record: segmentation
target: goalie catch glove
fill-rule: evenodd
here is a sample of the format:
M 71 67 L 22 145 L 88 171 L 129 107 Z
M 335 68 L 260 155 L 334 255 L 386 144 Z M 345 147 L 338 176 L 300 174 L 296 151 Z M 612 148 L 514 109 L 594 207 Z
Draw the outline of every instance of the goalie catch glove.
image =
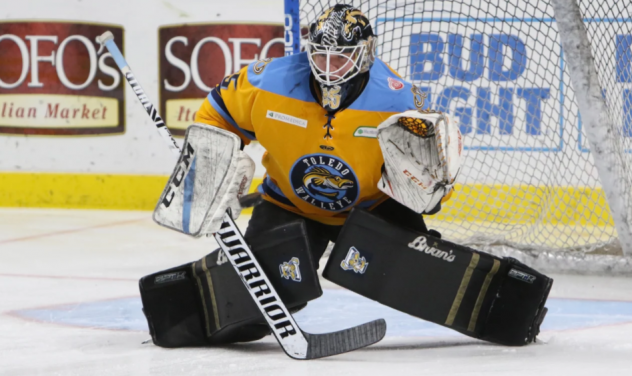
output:
M 384 166 L 378 188 L 398 202 L 418 213 L 426 213 L 432 211 L 451 190 L 461 167 L 461 157 L 463 146 L 461 133 L 456 125 L 452 123 L 447 115 L 437 112 L 426 112 L 411 110 L 390 117 L 379 125 L 377 137 L 384 157 Z

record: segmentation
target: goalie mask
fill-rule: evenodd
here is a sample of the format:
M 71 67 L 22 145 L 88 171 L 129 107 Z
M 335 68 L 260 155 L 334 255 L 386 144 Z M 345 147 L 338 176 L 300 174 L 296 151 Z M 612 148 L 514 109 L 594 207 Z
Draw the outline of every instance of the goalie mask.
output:
M 306 47 L 311 68 L 316 80 L 319 82 L 323 95 L 322 106 L 328 110 L 336 110 L 343 101 L 351 80 L 358 75 L 369 71 L 375 59 L 375 45 L 376 39 L 369 21 L 360 10 L 348 5 L 337 5 L 323 12 L 310 26 L 308 43 Z

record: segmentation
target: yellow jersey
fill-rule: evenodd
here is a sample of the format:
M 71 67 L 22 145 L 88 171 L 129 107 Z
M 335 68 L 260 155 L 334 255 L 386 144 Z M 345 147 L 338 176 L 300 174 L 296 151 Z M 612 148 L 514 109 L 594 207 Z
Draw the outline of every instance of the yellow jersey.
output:
M 240 136 L 245 144 L 255 139 L 267 150 L 261 161 L 266 170 L 263 182 L 258 188 L 264 199 L 292 212 L 328 225 L 342 225 L 349 211 L 356 206 L 371 210 L 388 197 L 377 188 L 384 160 L 377 138 L 377 126 L 391 115 L 424 106 L 420 90 L 406 82 L 385 63 L 377 58 L 371 69 L 364 89 L 354 102 L 342 110 L 329 114 L 315 97 L 310 67 L 306 53 L 298 54 L 276 59 L 267 59 L 254 62 L 232 75 L 225 78 L 206 98 L 196 116 L 196 121 L 226 129 Z M 328 93 L 329 100 L 341 100 L 337 93 Z

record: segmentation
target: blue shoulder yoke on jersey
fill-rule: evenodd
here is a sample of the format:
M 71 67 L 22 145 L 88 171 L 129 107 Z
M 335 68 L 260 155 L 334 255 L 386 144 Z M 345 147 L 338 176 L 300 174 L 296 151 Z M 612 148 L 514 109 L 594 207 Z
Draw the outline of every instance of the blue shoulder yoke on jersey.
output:
M 376 59 L 374 64 L 370 71 L 370 77 L 367 85 L 362 93 L 348 108 L 354 110 L 367 111 L 400 113 L 408 110 L 415 109 L 414 96 L 411 90 L 413 85 L 398 76 L 380 59 Z M 403 83 L 403 88 L 397 90 L 393 89 L 389 86 L 389 78 Z
M 255 73 L 254 68 L 256 62 L 249 65 L 247 72 L 250 84 L 259 89 L 306 102 L 315 102 L 309 88 L 311 69 L 308 60 L 306 52 L 275 59 L 268 63 L 260 73 Z

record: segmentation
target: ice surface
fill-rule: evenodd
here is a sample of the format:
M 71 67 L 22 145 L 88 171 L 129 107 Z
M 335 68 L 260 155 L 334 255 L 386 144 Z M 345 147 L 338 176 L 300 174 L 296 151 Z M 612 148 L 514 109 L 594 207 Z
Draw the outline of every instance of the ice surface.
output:
M 548 305 L 550 310 L 537 344 L 516 348 L 499 346 L 471 339 L 445 328 L 405 315 L 323 281 L 324 295 L 295 316 L 304 330 L 316 333 L 339 329 L 380 317 L 387 319 L 387 337 L 376 345 L 351 353 L 315 361 L 294 361 L 287 357 L 271 337 L 252 343 L 213 348 L 163 349 L 144 342 L 149 339 L 138 293 L 137 280 L 143 275 L 197 259 L 214 249 L 212 240 L 195 240 L 155 225 L 147 212 L 81 211 L 0 209 L 0 375 L 280 375 L 392 375 L 632 375 L 632 278 L 590 277 L 555 275 L 555 284 Z M 247 222 L 245 217 L 238 222 L 243 229 Z

